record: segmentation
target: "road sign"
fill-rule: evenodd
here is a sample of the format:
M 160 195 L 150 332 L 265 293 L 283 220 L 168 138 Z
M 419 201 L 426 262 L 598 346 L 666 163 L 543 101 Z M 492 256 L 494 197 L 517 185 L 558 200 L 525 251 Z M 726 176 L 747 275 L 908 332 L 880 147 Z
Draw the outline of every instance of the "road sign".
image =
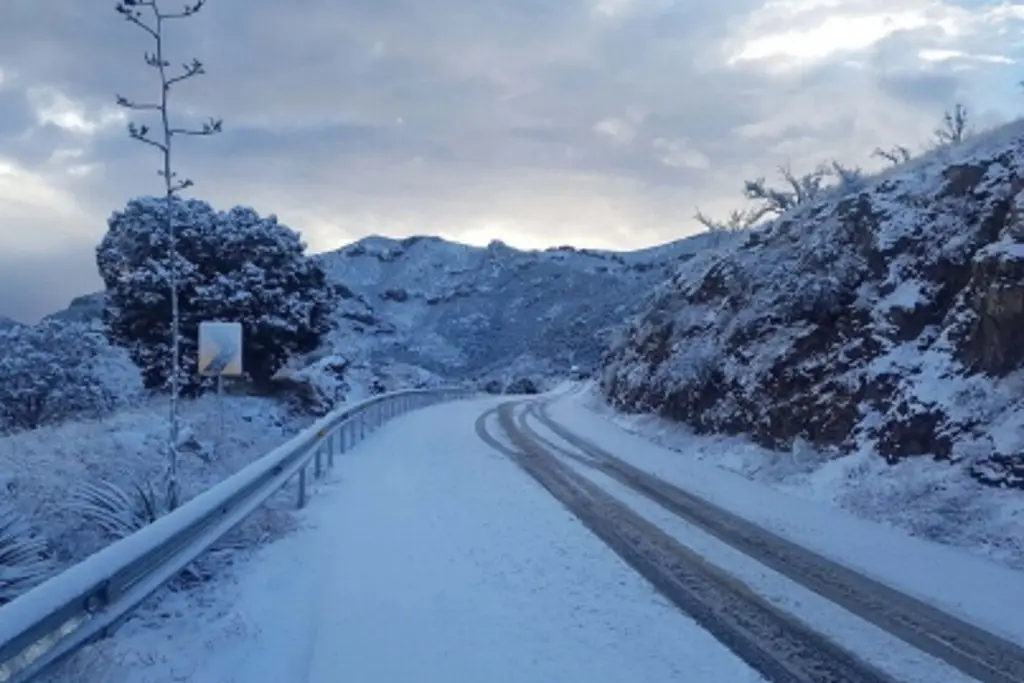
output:
M 239 376 L 243 373 L 242 356 L 242 323 L 205 321 L 199 324 L 199 374 L 205 376 Z

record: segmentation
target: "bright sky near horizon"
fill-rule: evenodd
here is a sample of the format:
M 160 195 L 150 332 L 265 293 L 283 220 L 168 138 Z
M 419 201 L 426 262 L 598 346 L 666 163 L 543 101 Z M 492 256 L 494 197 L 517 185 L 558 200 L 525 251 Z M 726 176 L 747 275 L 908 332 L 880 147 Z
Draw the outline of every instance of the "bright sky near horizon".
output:
M 980 127 L 1016 116 L 1021 102 L 1019 66 L 1024 4 L 970 0 L 441 0 L 311 0 L 287 4 L 268 0 L 211 0 L 199 15 L 169 27 L 172 61 L 204 60 L 209 74 L 176 87 L 172 95 L 182 124 L 213 115 L 225 118 L 225 134 L 213 139 L 183 139 L 176 151 L 176 167 L 197 182 L 193 194 L 221 208 L 247 203 L 301 231 L 314 251 L 331 249 L 370 233 L 400 236 L 426 232 L 481 245 L 497 238 L 522 248 L 564 244 L 623 249 L 647 246 L 693 233 L 695 206 L 717 216 L 739 206 L 742 179 L 771 174 L 782 162 L 802 171 L 830 158 L 870 168 L 875 146 L 925 144 L 945 108 L 962 100 Z M 156 152 L 125 137 L 126 112 L 114 105 L 114 93 L 144 100 L 154 95 L 154 76 L 142 62 L 147 36 L 118 17 L 107 0 L 4 0 L 0 15 L 0 314 L 28 321 L 65 305 L 72 296 L 98 288 L 93 248 L 103 234 L 106 217 L 133 196 L 160 192 Z

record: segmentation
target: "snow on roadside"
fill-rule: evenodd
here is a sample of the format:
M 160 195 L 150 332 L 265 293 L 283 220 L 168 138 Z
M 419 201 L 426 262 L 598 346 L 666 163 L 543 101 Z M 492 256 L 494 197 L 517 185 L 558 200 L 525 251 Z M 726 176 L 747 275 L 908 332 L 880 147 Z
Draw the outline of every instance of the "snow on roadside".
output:
M 310 507 L 295 514 L 298 530 L 261 547 L 247 547 L 245 553 L 227 553 L 213 580 L 193 585 L 189 590 L 160 592 L 141 606 L 113 637 L 89 645 L 40 679 L 40 683 L 77 683 L 81 681 L 102 681 L 106 683 L 257 683 L 261 681 L 302 681 L 301 647 L 311 621 L 314 583 L 294 580 L 313 566 L 309 561 L 309 533 L 315 533 L 314 519 L 323 504 L 315 489 Z M 276 507 L 295 503 L 288 486 L 272 500 Z
M 908 536 L 904 530 L 857 517 L 837 507 L 791 494 L 717 466 L 707 454 L 703 459 L 685 457 L 628 432 L 596 414 L 586 405 L 593 395 L 585 392 L 564 397 L 550 406 L 551 417 L 627 461 L 797 543 L 922 600 L 1016 642 L 1024 642 L 1024 573 L 934 541 Z M 691 445 L 683 445 L 684 452 L 712 448 L 715 440 L 691 436 Z
M 648 441 L 685 456 L 689 460 L 706 462 L 802 498 L 827 503 L 869 520 L 903 530 L 913 536 L 957 547 L 1016 569 L 1024 569 L 1024 496 L 1019 491 L 1001 490 L 979 484 L 959 467 L 925 458 L 910 458 L 891 466 L 875 454 L 867 451 L 840 457 L 826 455 L 807 444 L 798 442 L 790 452 L 772 451 L 759 446 L 744 437 L 694 434 L 688 427 L 651 415 L 624 415 L 610 408 L 596 389 L 589 387 L 573 399 L 577 405 Z
M 472 427 L 478 415 L 504 397 L 436 406 L 400 417 L 338 460 L 333 480 L 314 496 L 297 533 L 257 551 L 225 578 L 163 604 L 161 621 L 138 619 L 51 683 L 93 679 L 111 683 L 274 683 L 278 682 L 474 680 L 508 683 L 547 681 L 700 680 L 709 683 L 752 683 L 762 678 L 669 604 L 545 492 L 505 458 L 480 442 Z
M 109 481 L 127 490 L 160 476 L 166 464 L 167 400 L 156 399 L 101 419 L 72 422 L 0 438 L 0 489 L 9 503 L 43 534 L 63 567 L 80 560 L 109 542 L 87 523 L 69 503 L 69 496 L 82 481 Z M 188 437 L 180 455 L 179 471 L 185 495 L 190 498 L 281 444 L 302 424 L 289 416 L 271 399 L 236 396 L 206 396 L 194 401 L 183 401 L 180 405 L 183 435 Z

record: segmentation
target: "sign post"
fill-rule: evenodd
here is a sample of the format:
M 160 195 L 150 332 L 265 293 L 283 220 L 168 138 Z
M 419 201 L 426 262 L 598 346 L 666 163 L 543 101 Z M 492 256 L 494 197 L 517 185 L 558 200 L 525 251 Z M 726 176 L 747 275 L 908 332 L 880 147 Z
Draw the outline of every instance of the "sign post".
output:
M 199 350 L 198 369 L 200 375 L 206 377 L 215 376 L 217 380 L 218 409 L 220 422 L 220 432 L 217 451 L 221 451 L 223 447 L 224 431 L 223 380 L 225 376 L 239 376 L 243 375 L 242 350 L 243 331 L 241 323 L 233 322 L 205 321 L 199 324 Z

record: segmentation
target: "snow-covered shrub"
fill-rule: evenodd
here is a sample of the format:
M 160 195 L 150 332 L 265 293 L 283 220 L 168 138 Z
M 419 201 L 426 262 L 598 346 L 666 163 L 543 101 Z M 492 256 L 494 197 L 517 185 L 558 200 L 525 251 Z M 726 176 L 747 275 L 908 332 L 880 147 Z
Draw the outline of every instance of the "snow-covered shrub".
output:
M 46 321 L 36 326 L 21 326 L 0 330 L 0 433 L 37 428 L 75 416 L 98 417 L 127 404 L 142 389 L 137 371 L 123 354 L 109 345 L 100 329 L 87 324 Z
M 152 482 L 135 483 L 130 491 L 108 481 L 82 482 L 71 494 L 71 507 L 86 524 L 95 528 L 107 541 L 112 542 L 128 537 L 171 511 L 167 489 Z M 271 539 L 280 537 L 295 527 L 285 511 L 265 506 L 248 518 L 239 526 L 217 541 L 202 555 L 178 574 L 168 586 L 173 590 L 208 580 L 217 574 L 219 568 L 230 562 L 231 553 L 241 550 L 249 550 Z M 2 577 L 2 533 L 0 533 L 0 577 Z
M 182 388 L 186 394 L 197 394 L 204 388 L 196 373 L 199 322 L 206 320 L 237 321 L 244 327 L 244 355 L 247 374 L 257 383 L 267 383 L 289 356 L 315 350 L 328 329 L 334 293 L 319 262 L 306 256 L 306 246 L 298 233 L 277 221 L 276 216 L 260 217 L 252 208 L 236 207 L 227 212 L 215 211 L 206 201 L 177 199 L 172 206 L 177 241 L 181 345 Z M 126 347 L 142 371 L 146 388 L 163 388 L 170 378 L 171 302 L 168 273 L 170 264 L 168 237 L 163 227 L 166 206 L 164 200 L 150 197 L 132 200 L 123 211 L 115 212 L 108 221 L 108 231 L 97 249 L 97 263 L 107 291 L 105 318 L 111 341 Z
M 94 482 L 81 482 L 71 496 L 71 505 L 85 522 L 95 525 L 109 540 L 117 540 L 126 537 L 153 522 L 170 510 L 166 493 L 158 489 L 150 482 L 135 485 L 131 493 L 108 481 Z
M 34 532 L 20 514 L 5 505 L 0 505 L 0 605 L 10 601 L 19 595 L 47 578 L 55 567 L 49 557 L 45 540 Z

